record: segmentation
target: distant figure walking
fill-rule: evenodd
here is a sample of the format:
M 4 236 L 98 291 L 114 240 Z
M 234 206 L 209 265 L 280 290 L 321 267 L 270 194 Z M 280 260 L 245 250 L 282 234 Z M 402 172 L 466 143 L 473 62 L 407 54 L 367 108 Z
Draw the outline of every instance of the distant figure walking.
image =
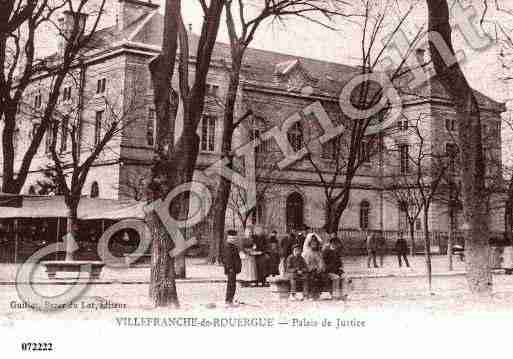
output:
M 229 230 L 227 233 L 227 237 L 223 252 L 223 256 L 224 270 L 227 277 L 226 297 L 225 300 L 226 306 L 229 307 L 233 306 L 233 300 L 236 290 L 236 277 L 241 271 L 242 264 L 241 259 L 239 253 L 239 248 L 237 245 L 237 232 L 234 230 Z
M 366 236 L 366 247 L 368 256 L 367 261 L 367 267 L 370 268 L 371 260 L 372 260 L 374 268 L 378 268 L 378 266 L 376 260 L 377 241 L 377 237 L 375 233 L 370 234 L 367 231 Z
M 395 250 L 397 254 L 398 261 L 399 267 L 402 267 L 402 258 L 404 259 L 405 263 L 408 268 L 410 267 L 408 259 L 407 260 L 408 247 L 407 243 L 404 237 L 402 232 L 399 232 L 399 236 L 395 245 Z

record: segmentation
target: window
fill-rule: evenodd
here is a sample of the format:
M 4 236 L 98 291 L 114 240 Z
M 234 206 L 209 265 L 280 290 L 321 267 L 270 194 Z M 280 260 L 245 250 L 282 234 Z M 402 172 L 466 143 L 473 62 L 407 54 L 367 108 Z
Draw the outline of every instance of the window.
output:
M 254 128 L 250 130 L 250 141 L 252 141 L 256 140 L 260 138 L 260 129 L 256 128 Z M 260 153 L 263 151 L 263 147 L 262 144 L 264 143 L 262 143 L 257 146 L 256 145 L 255 151 L 256 153 Z
M 264 209 L 262 203 L 257 203 L 256 207 L 253 211 L 252 214 L 252 223 L 255 225 L 264 221 Z
M 69 115 L 68 117 L 67 115 L 63 117 L 61 124 L 61 136 L 60 151 L 61 153 L 66 151 L 67 149 L 68 128 L 69 122 Z
M 216 117 L 212 116 L 204 116 L 202 120 L 201 132 L 200 147 L 202 151 L 211 152 L 215 152 L 215 137 Z
M 259 154 L 260 153 L 270 152 L 270 146 L 271 142 L 269 140 L 265 140 L 260 137 L 263 131 L 259 128 L 252 128 L 250 131 L 250 141 L 253 141 L 257 139 L 260 139 L 260 143 L 255 149 L 255 153 Z
M 488 128 L 487 124 L 484 124 L 483 122 L 482 127 L 482 137 L 485 138 L 488 134 Z
M 147 122 L 146 135 L 147 145 L 153 147 L 155 144 L 155 137 L 156 133 L 155 128 L 156 122 L 155 124 L 156 118 L 156 114 L 155 109 L 151 108 L 148 111 L 148 118 Z
M 456 144 L 454 143 L 447 143 L 445 148 L 446 154 L 449 160 L 448 170 L 451 172 L 454 172 L 456 168 L 456 157 L 458 152 L 458 148 Z
M 207 82 L 206 88 L 206 92 L 207 96 L 217 97 L 218 95 L 219 86 L 218 85 L 208 84 Z
M 62 96 L 62 100 L 65 101 L 67 101 L 71 100 L 71 86 L 68 86 L 63 88 Z
M 303 133 L 302 126 L 300 122 L 295 122 L 294 124 L 289 130 L 287 134 L 288 139 L 291 145 L 295 152 L 298 152 L 303 146 Z
M 398 225 L 399 231 L 403 231 L 407 230 L 407 225 L 408 221 L 407 214 L 408 214 L 407 209 L 407 204 L 404 202 L 399 202 L 398 207 L 399 211 L 398 215 L 399 221 Z
M 97 181 L 94 181 L 91 185 L 90 197 L 92 198 L 96 198 L 99 197 L 100 192 L 99 191 L 99 186 Z
M 359 160 L 362 162 L 370 162 L 371 142 L 367 140 L 362 140 L 362 141 L 359 147 Z
M 368 201 L 362 201 L 360 204 L 360 228 L 363 229 L 369 229 L 369 221 L 370 205 Z
M 105 92 L 106 86 L 106 78 L 102 78 L 97 80 L 97 89 L 96 93 L 99 94 L 103 94 Z
M 41 107 L 42 103 L 42 97 L 41 93 L 37 93 L 35 96 L 34 101 L 34 108 L 39 109 Z
M 408 120 L 406 119 L 402 119 L 398 121 L 398 129 L 401 131 L 407 131 L 409 126 Z
M 53 122 L 49 127 L 46 132 L 46 140 L 45 147 L 46 147 L 45 151 L 48 155 L 51 151 L 51 147 L 54 140 L 54 136 L 58 128 L 58 124 L 57 122 Z
M 447 118 L 445 121 L 445 126 L 447 131 L 456 131 L 456 121 L 455 119 Z
M 407 173 L 409 170 L 409 148 L 407 144 L 402 144 L 399 146 L 400 158 L 400 172 L 403 173 Z
M 329 141 L 322 146 L 322 155 L 321 153 L 322 158 L 329 159 L 333 159 L 337 158 L 340 154 L 341 148 L 341 137 L 339 137 Z
M 415 230 L 417 231 L 421 231 L 422 229 L 421 221 L 420 219 L 416 219 L 415 224 Z
M 101 110 L 96 112 L 95 118 L 94 135 L 94 145 L 98 145 L 100 143 L 101 139 L 101 129 L 103 120 L 104 110 Z
M 17 126 L 14 130 L 13 141 L 13 148 L 15 152 L 17 152 L 20 138 L 20 130 Z

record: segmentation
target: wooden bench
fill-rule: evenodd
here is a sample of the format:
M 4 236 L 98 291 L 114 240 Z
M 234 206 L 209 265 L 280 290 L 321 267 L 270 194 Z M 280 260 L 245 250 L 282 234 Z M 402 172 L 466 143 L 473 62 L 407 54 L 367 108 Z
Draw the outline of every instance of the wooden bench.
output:
M 278 295 L 280 299 L 285 299 L 289 298 L 290 294 L 290 279 L 286 277 L 276 277 L 269 280 L 270 285 L 272 293 Z M 331 293 L 332 289 L 332 285 L 331 281 L 325 281 L 320 289 L 320 293 Z M 301 293 L 303 289 L 303 281 L 298 279 L 297 284 L 297 293 Z M 347 278 L 343 278 L 344 282 L 344 292 L 348 291 L 347 290 L 347 284 L 351 284 L 352 280 Z
M 81 272 L 85 270 L 89 272 L 91 279 L 99 279 L 102 270 L 105 264 L 104 262 L 96 261 L 44 261 L 39 264 L 45 266 L 47 274 L 49 279 L 54 279 L 57 272 L 72 272 L 77 273 Z

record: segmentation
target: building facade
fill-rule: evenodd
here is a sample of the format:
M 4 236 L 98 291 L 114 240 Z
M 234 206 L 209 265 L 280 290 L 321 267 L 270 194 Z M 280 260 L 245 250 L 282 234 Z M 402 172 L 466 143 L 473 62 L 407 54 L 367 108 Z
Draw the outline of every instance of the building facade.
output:
M 158 12 L 158 5 L 136 0 L 120 0 L 116 25 L 97 31 L 90 47 L 63 86 L 60 111 L 72 113 L 80 119 L 81 147 L 85 156 L 102 132 L 102 124 L 111 115 L 122 116 L 127 125 L 102 154 L 91 170 L 86 182 L 84 195 L 115 199 L 140 198 L 153 161 L 156 136 L 156 121 L 148 63 L 160 50 L 163 17 Z M 233 147 L 241 146 L 277 126 L 281 127 L 292 118 L 300 118 L 287 130 L 287 137 L 293 150 L 300 150 L 306 142 L 314 160 L 326 175 L 333 174 L 333 157 L 330 153 L 330 144 L 322 144 L 313 140 L 323 135 L 322 126 L 304 110 L 318 103 L 333 123 L 340 124 L 347 120 L 341 110 L 338 97 L 344 85 L 359 72 L 355 67 L 255 49 L 248 49 L 243 66 L 236 109 L 236 119 L 251 110 L 252 115 L 237 128 Z M 416 90 L 416 95 L 403 95 L 403 118 L 392 126 L 397 130 L 383 141 L 399 149 L 397 154 L 377 154 L 365 160 L 353 180 L 350 200 L 339 227 L 346 229 L 396 230 L 404 225 L 400 205 L 386 194 L 385 180 L 395 165 L 401 166 L 401 144 L 409 146 L 412 123 L 418 123 L 429 147 L 444 151 L 455 142 L 456 128 L 453 106 L 439 83 L 434 78 Z M 268 165 L 283 160 L 284 156 L 273 139 L 263 142 L 257 150 L 257 191 L 258 199 L 256 215 L 250 219 L 282 232 L 303 225 L 321 229 L 326 223 L 325 196 L 321 180 L 309 159 L 303 157 L 283 168 Z M 217 43 L 207 81 L 207 96 L 204 116 L 198 130 L 200 149 L 197 178 L 201 178 L 200 171 L 219 160 L 221 151 L 222 111 L 218 103 L 223 100 L 227 89 L 229 75 L 225 65 L 231 60 L 229 44 Z M 29 138 L 38 122 L 35 114 L 41 108 L 51 76 L 43 74 L 35 78 L 25 98 L 26 108 L 22 109 L 24 119 L 17 130 L 19 154 L 23 153 L 24 139 Z M 477 92 L 488 140 L 495 146 L 491 152 L 499 169 L 501 161 L 500 149 L 502 105 Z M 49 137 L 39 149 L 23 193 L 38 192 L 38 181 L 43 179 L 43 169 L 52 163 L 45 148 L 50 141 Z M 443 231 L 449 227 L 447 203 L 433 203 L 429 215 L 431 229 Z M 227 214 L 227 227 L 241 227 L 239 200 L 246 195 L 234 187 Z M 498 205 L 491 208 L 490 223 L 493 230 L 502 230 L 502 208 Z M 67 140 L 64 134 L 58 141 L 63 156 L 67 156 Z M 195 49 L 198 37 L 190 33 L 190 48 Z M 180 134 L 180 108 L 175 133 Z M 343 173 L 337 181 L 337 186 L 343 187 Z M 78 85 L 74 78 L 84 79 Z M 416 229 L 421 230 L 422 224 L 418 223 Z M 207 184 L 214 189 L 215 182 Z

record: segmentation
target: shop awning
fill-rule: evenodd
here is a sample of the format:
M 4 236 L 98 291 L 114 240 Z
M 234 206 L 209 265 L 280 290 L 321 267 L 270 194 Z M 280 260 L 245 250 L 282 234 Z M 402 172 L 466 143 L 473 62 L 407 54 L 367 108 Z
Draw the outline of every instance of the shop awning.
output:
M 135 201 L 125 200 L 119 200 L 101 199 L 84 197 L 80 201 L 78 209 L 78 218 L 83 220 L 100 219 L 109 219 L 116 220 L 132 218 L 143 219 L 144 215 L 143 207 L 144 203 Z M 46 218 L 59 217 L 66 218 L 68 213 L 63 196 L 22 196 L 22 207 L 2 206 L 2 202 L 0 202 L 0 218 Z

